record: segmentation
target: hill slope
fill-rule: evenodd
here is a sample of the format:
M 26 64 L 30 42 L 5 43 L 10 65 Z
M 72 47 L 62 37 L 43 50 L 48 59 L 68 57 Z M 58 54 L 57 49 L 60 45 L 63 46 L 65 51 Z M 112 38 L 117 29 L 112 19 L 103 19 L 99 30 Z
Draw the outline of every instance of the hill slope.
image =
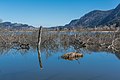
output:
M 120 4 L 114 9 L 106 11 L 96 10 L 90 12 L 86 14 L 82 17 L 79 19 L 73 20 L 68 24 L 63 27 L 65 27 L 69 28 L 76 27 L 93 27 L 103 25 L 110 25 L 117 24 L 115 25 L 120 26 Z

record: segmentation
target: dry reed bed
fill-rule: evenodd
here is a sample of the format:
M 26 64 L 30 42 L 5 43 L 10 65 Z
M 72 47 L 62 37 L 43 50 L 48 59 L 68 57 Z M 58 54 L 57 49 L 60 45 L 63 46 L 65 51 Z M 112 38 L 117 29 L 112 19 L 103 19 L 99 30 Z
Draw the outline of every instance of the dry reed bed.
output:
M 61 32 L 59 31 L 49 31 L 45 29 L 43 29 L 42 34 L 41 50 L 44 50 L 49 51 L 47 50 L 56 51 L 60 49 L 60 47 L 61 47 L 65 49 L 67 49 L 72 46 L 77 52 L 78 50 L 79 52 L 80 48 L 84 47 L 86 49 L 93 51 L 114 51 L 114 50 L 118 52 L 119 52 L 120 48 L 120 32 L 105 32 L 107 33 L 99 32 L 92 32 L 88 31 L 84 32 L 81 33 L 81 32 L 68 31 Z M 28 45 L 34 49 L 36 49 L 38 37 L 38 30 L 34 30 L 30 32 L 24 31 L 20 32 L 18 31 L 4 30 L 0 30 L 0 49 L 4 49 L 3 46 L 4 47 L 8 47 L 7 48 L 8 51 L 10 48 L 19 47 L 20 49 L 20 44 L 30 44 Z M 7 49 L 5 48 L 5 49 L 5 51 Z

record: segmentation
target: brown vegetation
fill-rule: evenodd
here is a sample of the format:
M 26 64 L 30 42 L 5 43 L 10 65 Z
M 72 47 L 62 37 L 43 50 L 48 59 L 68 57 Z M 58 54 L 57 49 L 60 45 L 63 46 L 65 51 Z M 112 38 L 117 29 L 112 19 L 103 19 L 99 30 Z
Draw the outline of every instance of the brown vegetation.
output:
M 66 50 L 70 47 L 72 46 L 76 51 L 76 52 L 80 52 L 80 48 L 89 49 L 87 50 L 94 51 L 115 51 L 120 49 L 120 41 L 119 43 L 120 34 L 119 36 L 120 32 L 119 31 L 107 32 L 93 32 L 87 29 L 84 30 L 84 32 L 82 32 L 78 30 L 68 30 L 62 31 L 62 32 L 58 30 L 56 31 L 50 31 L 46 29 L 44 29 L 42 30 L 41 51 L 43 50 L 46 51 L 47 56 L 49 56 L 51 55 L 47 52 L 50 51 L 54 53 L 54 52 L 59 50 L 60 48 L 61 47 L 65 49 Z M 17 50 L 22 49 L 28 47 L 30 47 L 26 49 L 32 48 L 31 47 L 36 50 L 37 46 L 38 38 L 38 29 L 29 31 L 22 30 L 24 31 L 5 30 L 0 30 L 0 48 L 2 49 L 4 47 L 8 49 L 9 50 L 10 48 L 19 49 Z

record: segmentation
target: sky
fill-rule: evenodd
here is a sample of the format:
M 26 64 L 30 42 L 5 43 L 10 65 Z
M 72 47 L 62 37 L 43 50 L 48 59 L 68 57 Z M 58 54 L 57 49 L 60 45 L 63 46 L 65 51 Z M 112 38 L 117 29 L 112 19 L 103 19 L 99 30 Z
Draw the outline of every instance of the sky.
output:
M 107 10 L 115 8 L 120 2 L 120 0 L 0 0 L 0 20 L 1 18 L 4 22 L 7 21 L 15 23 L 20 23 L 32 25 L 36 27 L 42 26 L 46 27 L 61 26 L 67 24 L 72 20 L 74 19 L 78 19 L 87 13 L 93 10 Z

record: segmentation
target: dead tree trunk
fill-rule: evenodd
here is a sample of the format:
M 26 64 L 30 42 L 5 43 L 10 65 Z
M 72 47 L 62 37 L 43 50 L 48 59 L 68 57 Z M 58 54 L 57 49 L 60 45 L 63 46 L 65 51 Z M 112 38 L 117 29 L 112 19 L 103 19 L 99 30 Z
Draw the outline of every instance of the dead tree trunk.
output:
M 39 30 L 38 39 L 38 43 L 37 47 L 38 51 L 38 56 L 40 67 L 41 70 L 43 68 L 42 64 L 41 55 L 40 46 L 41 42 L 41 38 L 42 30 L 42 26 L 40 26 Z

